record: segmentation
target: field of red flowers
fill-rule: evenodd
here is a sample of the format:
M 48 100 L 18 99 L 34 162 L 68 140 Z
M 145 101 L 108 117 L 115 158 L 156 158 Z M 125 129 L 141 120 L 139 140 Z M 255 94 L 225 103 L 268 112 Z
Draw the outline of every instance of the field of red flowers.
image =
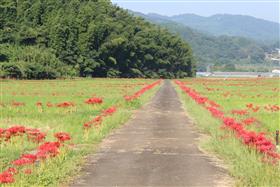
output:
M 239 179 L 241 184 L 255 186 L 280 185 L 279 177 L 275 178 L 279 173 L 280 152 L 276 143 L 275 138 L 276 130 L 280 129 L 280 79 L 268 79 L 258 78 L 256 79 L 188 79 L 174 82 L 182 92 L 183 97 L 186 102 L 186 108 L 191 107 L 189 111 L 197 121 L 198 125 L 202 126 L 203 129 L 213 137 L 210 143 L 211 150 L 217 152 L 223 157 L 230 160 L 231 174 Z
M 83 157 L 91 151 L 94 144 L 96 144 L 114 128 L 123 123 L 127 120 L 134 109 L 140 106 L 152 96 L 156 89 L 154 89 L 161 81 L 133 79 L 134 80 L 121 79 L 107 80 L 103 79 L 89 80 L 85 79 L 83 80 L 45 81 L 23 81 L 3 80 L 1 83 L 1 98 L 0 107 L 1 111 L 0 126 L 0 184 L 12 184 L 16 186 L 28 186 L 29 184 L 41 186 L 53 185 L 57 185 L 69 179 L 67 177 L 74 173 L 79 165 L 83 161 Z

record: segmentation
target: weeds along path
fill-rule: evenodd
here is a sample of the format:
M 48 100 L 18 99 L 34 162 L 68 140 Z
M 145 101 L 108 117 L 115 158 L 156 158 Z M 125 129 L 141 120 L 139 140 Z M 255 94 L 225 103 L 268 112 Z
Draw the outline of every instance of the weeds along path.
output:
M 169 81 L 165 81 L 163 85 L 149 104 L 140 109 L 126 125 L 117 130 L 102 142 L 97 153 L 89 157 L 87 166 L 82 171 L 79 178 L 70 186 L 222 186 L 226 186 L 225 182 L 227 178 L 224 169 L 220 168 L 213 163 L 210 158 L 201 152 L 196 145 L 199 134 L 195 131 L 193 126 L 182 107 L 176 92 Z

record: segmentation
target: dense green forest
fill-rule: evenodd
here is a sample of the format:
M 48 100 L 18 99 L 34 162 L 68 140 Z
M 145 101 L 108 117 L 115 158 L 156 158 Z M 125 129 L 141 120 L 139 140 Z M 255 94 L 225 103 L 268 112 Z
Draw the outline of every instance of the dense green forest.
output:
M 164 77 L 168 78 L 179 77 L 193 76 L 195 71 L 195 65 L 190 46 L 178 37 L 164 29 L 145 21 L 141 18 L 134 17 L 124 10 L 114 5 L 108 0 L 0 0 L 0 77 L 37 79 L 52 78 L 74 76 L 89 77 L 148 77 L 153 78 Z
M 169 30 L 180 35 L 186 41 L 191 44 L 195 58 L 197 59 L 197 71 L 206 71 L 207 66 L 220 67 L 220 70 L 227 71 L 234 71 L 234 65 L 248 65 L 252 66 L 256 65 L 265 64 L 265 52 L 271 52 L 271 50 L 276 48 L 280 44 L 276 40 L 274 43 L 268 42 L 266 44 L 248 38 L 235 36 L 216 36 L 205 33 L 194 29 L 177 22 L 170 20 L 170 17 L 163 16 L 156 14 L 144 14 L 136 12 L 130 12 L 133 14 L 144 18 L 152 22 L 160 25 L 167 28 Z M 192 22 L 196 22 L 195 18 Z M 240 69 L 237 71 L 241 71 Z

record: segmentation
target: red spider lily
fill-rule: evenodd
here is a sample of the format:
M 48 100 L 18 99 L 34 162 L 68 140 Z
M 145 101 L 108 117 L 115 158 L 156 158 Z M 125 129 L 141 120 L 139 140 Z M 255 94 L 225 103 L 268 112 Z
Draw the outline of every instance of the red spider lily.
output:
M 69 134 L 65 132 L 58 132 L 60 133 L 55 133 L 55 135 L 54 135 L 58 140 L 60 142 L 64 142 L 70 140 L 71 140 L 71 138 Z
M 269 140 L 264 136 L 264 133 L 260 133 L 258 134 L 254 132 L 250 131 L 246 131 L 241 124 L 237 123 L 233 118 L 225 118 L 224 121 L 224 125 L 233 130 L 237 133 L 238 137 L 242 139 L 244 144 L 249 145 L 255 146 L 256 149 L 260 152 L 276 158 L 280 156 L 279 154 L 275 152 L 275 145 Z
M 25 106 L 25 103 L 21 102 L 14 102 L 16 101 L 12 102 L 12 104 L 10 105 L 17 107 L 21 106 Z
M 224 115 L 224 113 L 216 108 L 214 107 L 206 107 L 209 112 L 211 112 L 212 116 L 218 118 L 222 118 Z
M 1 139 L 3 135 L 4 137 L 5 130 L 1 128 L 0 129 L 0 139 Z
M 83 124 L 83 126 L 86 130 L 87 129 L 91 128 L 91 122 L 87 122 Z
M 253 108 L 251 108 L 253 112 L 258 112 L 260 108 L 261 107 L 257 106 Z
M 71 102 L 63 102 L 56 105 L 58 107 L 64 108 L 68 107 L 72 107 L 76 105 L 75 104 Z
M 103 103 L 103 99 L 101 98 L 95 97 L 93 97 L 88 99 L 84 102 L 87 104 L 99 104 Z
M 12 162 L 13 165 L 17 166 L 21 166 L 26 165 L 33 164 L 34 162 L 28 159 L 22 158 L 20 159 L 18 159 Z
M 99 123 L 102 121 L 102 116 L 98 116 L 94 118 L 93 121 Z
M 92 127 L 92 125 L 97 126 L 101 124 L 102 122 L 102 116 L 98 116 L 94 118 L 90 121 L 85 123 L 84 123 L 83 127 L 86 129 L 88 129 Z
M 131 101 L 135 99 L 137 97 L 133 96 L 124 96 L 124 99 L 127 101 Z
M 36 161 L 37 157 L 36 155 L 30 154 L 25 154 L 23 155 L 18 159 L 12 162 L 12 164 L 16 166 L 20 166 L 32 164 Z
M 54 105 L 52 103 L 48 102 L 47 105 L 47 107 L 53 107 Z
M 247 115 L 248 113 L 248 111 L 246 110 L 232 110 L 231 112 L 232 114 L 241 115 Z
M 256 118 L 250 117 L 252 118 L 248 118 L 242 121 L 245 125 L 250 125 L 258 120 L 254 119 Z
M 0 184 L 11 183 L 15 182 L 14 181 L 14 178 L 12 173 L 8 171 L 3 171 L 5 172 L 0 173 Z
M 250 103 L 245 106 L 248 108 L 252 108 L 254 106 L 252 105 L 254 104 Z
M 254 112 L 259 112 L 257 111 L 261 108 L 258 106 L 253 107 L 255 106 L 251 103 L 250 103 L 246 105 L 247 108 L 252 110 Z
M 113 106 L 109 108 L 104 110 L 102 113 L 103 116 L 106 116 L 111 115 L 116 112 L 116 107 Z
M 7 129 L 0 129 L 0 138 L 5 138 L 6 141 L 8 141 L 11 137 L 16 136 L 21 136 L 25 134 L 27 135 L 28 139 L 29 140 L 30 140 L 37 143 L 42 142 L 45 138 L 46 134 L 42 132 L 41 132 L 37 129 L 27 128 L 23 126 L 13 126 Z
M 212 106 L 213 107 L 219 108 L 220 106 L 220 105 L 213 101 L 209 100 L 208 99 L 208 104 Z
M 33 154 L 23 154 L 21 157 L 21 158 L 31 160 L 29 161 L 35 162 L 37 158 L 37 156 Z
M 214 107 L 204 107 L 212 113 L 212 115 L 223 120 L 223 124 L 222 128 L 225 129 L 229 129 L 233 131 L 239 139 L 241 139 L 244 144 L 256 149 L 259 152 L 273 159 L 280 159 L 280 154 L 276 152 L 275 146 L 272 142 L 272 141 L 265 137 L 264 133 L 258 133 L 250 131 L 248 131 L 239 123 L 233 118 L 227 117 L 225 117 L 221 114 L 218 113 L 223 111 L 216 110 L 218 109 Z M 209 103 L 209 100 L 204 101 L 203 97 L 199 95 L 196 91 L 189 88 L 185 86 L 182 82 L 178 81 L 174 82 L 193 99 L 199 104 L 204 105 L 205 103 Z M 248 114 L 247 110 L 233 110 L 232 113 L 242 115 Z M 256 120 L 253 119 L 255 118 L 249 118 L 242 121 L 245 123 L 251 123 Z M 247 108 L 251 109 L 255 109 L 251 103 L 247 104 Z M 204 102 L 200 102 L 201 99 Z
M 268 105 L 264 107 L 265 109 L 265 110 L 273 112 L 276 112 L 280 110 L 280 106 L 276 105 Z
M 59 151 L 60 143 L 58 142 L 47 142 L 45 143 L 40 146 L 39 145 L 38 152 L 36 154 L 37 158 L 44 159 L 48 157 L 54 157 L 58 155 Z
M 26 132 L 24 131 L 26 130 L 24 126 L 13 126 L 9 128 L 5 131 L 7 131 L 11 134 L 15 136 L 17 135 L 21 135 Z
M 95 117 L 92 121 L 94 126 L 97 126 L 101 124 L 102 122 L 102 116 L 99 116 Z
M 179 81 L 175 81 L 176 84 L 180 86 L 183 91 L 185 91 L 185 93 L 186 93 L 199 104 L 206 104 L 204 103 L 208 102 L 208 98 L 200 96 L 196 91 L 192 90 L 184 85 L 183 83 Z
M 46 133 L 41 132 L 37 129 L 27 129 L 27 135 L 28 139 L 34 142 L 39 143 L 43 141 L 44 141 L 45 137 L 46 137 Z
M 43 105 L 43 103 L 41 102 L 37 102 L 36 105 L 38 107 L 42 107 Z
M 154 87 L 158 84 L 160 84 L 161 80 L 157 81 L 144 87 L 140 90 L 134 93 L 133 95 L 129 96 L 124 96 L 124 99 L 127 101 L 131 101 L 138 98 L 139 97 L 143 94 L 148 90 L 152 89 Z
M 32 170 L 30 169 L 26 169 L 25 171 L 24 169 L 24 174 L 30 175 L 32 172 Z
M 8 168 L 7 171 L 12 174 L 17 174 L 18 172 L 16 168 Z

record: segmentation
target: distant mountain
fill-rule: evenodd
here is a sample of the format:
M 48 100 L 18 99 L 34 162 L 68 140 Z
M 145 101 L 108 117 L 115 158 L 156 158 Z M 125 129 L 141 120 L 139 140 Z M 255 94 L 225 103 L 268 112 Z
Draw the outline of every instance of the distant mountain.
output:
M 264 45 L 259 43 L 254 40 L 248 38 L 236 36 L 216 36 L 202 32 L 179 23 L 178 22 L 170 21 L 170 18 L 156 14 L 144 14 L 136 12 L 132 14 L 142 17 L 147 20 L 154 23 L 165 27 L 169 30 L 180 35 L 184 39 L 190 44 L 192 48 L 197 61 L 198 70 L 205 70 L 208 65 L 244 64 L 261 64 L 265 62 L 265 52 L 272 49 L 270 45 Z M 198 16 L 197 19 L 201 19 Z
M 167 19 L 201 31 L 213 34 L 217 36 L 224 35 L 235 36 L 239 36 L 246 37 L 261 41 L 272 41 L 279 40 L 280 23 L 278 23 L 256 18 L 255 17 L 240 15 L 218 14 L 208 17 L 199 16 L 194 14 L 181 14 L 183 15 L 178 15 L 170 17 L 164 17 Z M 154 18 L 155 16 L 153 13 L 152 15 Z

